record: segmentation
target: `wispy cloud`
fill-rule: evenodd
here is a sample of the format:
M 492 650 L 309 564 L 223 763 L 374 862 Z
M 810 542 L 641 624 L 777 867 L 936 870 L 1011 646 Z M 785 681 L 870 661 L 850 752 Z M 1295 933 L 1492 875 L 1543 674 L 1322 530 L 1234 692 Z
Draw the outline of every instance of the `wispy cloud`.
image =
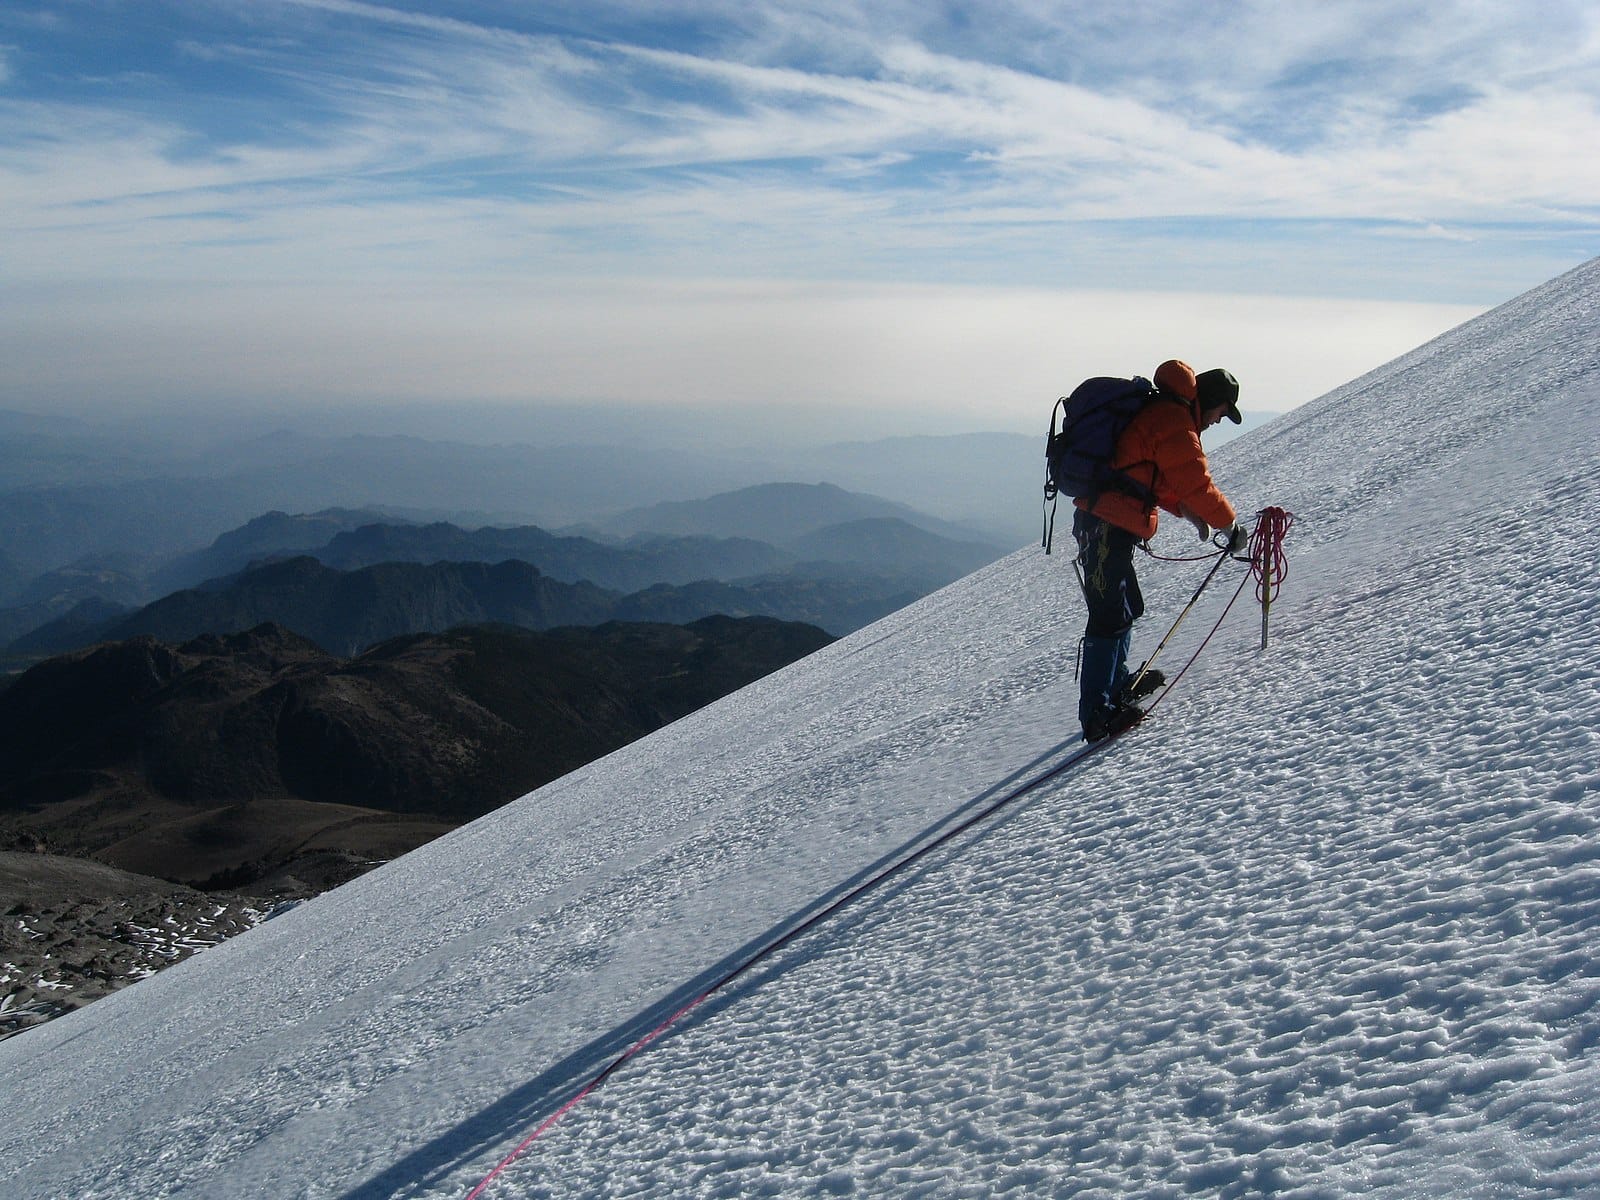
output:
M 1416 53 L 1424 33 L 1389 15 L 1391 76 L 1354 66 L 1373 34 L 1327 17 L 1328 6 L 1273 5 L 1250 14 L 1261 26 L 1248 35 L 1237 20 L 1192 41 L 1152 37 L 1153 72 L 1138 66 L 1112 85 L 1097 86 L 1106 65 L 1053 77 L 1015 65 L 943 52 L 861 20 L 830 25 L 836 58 L 857 63 L 855 74 L 739 60 L 736 52 L 774 54 L 806 24 L 839 17 L 839 6 L 771 16 L 761 35 L 705 53 L 524 31 L 347 0 L 289 0 L 276 8 L 354 26 L 327 30 L 297 24 L 231 58 L 246 87 L 251 76 L 291 89 L 304 110 L 279 123 L 272 100 L 229 99 L 240 114 L 230 133 L 199 134 L 173 106 L 121 121 L 83 101 L 13 104 L 4 114 L 13 180 L 26 173 L 36 212 L 69 203 L 112 204 L 153 194 L 300 186 L 319 193 L 332 180 L 364 180 L 373 213 L 418 193 L 496 191 L 536 207 L 577 172 L 607 177 L 621 197 L 653 184 L 640 173 L 675 168 L 766 171 L 789 162 L 794 184 L 819 194 L 871 174 L 909 220 L 962 212 L 975 223 L 1024 208 L 1063 221 L 1194 215 L 1222 220 L 1303 217 L 1413 221 L 1593 220 L 1600 168 L 1584 150 L 1600 133 L 1600 107 L 1567 70 L 1489 51 L 1507 40 L 1454 34 L 1446 48 L 1478 47 L 1470 62 L 1496 65 L 1468 90 L 1441 77 L 1440 56 Z M 1020 5 L 1000 27 L 1070 34 Z M 116 170 L 85 174 L 82 160 L 101 160 L 114 142 Z M 183 50 L 224 61 L 227 52 L 189 39 Z M 1276 128 L 1262 114 L 1295 102 Z
M 550 0 L 535 6 L 466 1 L 424 7 L 379 0 L 100 0 L 92 6 L 38 0 L 35 9 L 0 13 L 0 219 L 9 289 L 156 282 L 336 290 L 336 281 L 537 283 L 545 296 L 579 281 L 799 280 L 881 286 L 1015 288 L 1176 290 L 1482 302 L 1535 282 L 1600 244 L 1600 14 L 1585 0 L 1556 0 L 1532 10 L 1484 0 L 1250 0 L 1237 4 L 1134 0 L 1116 11 L 1044 0 L 932 5 L 906 0 Z

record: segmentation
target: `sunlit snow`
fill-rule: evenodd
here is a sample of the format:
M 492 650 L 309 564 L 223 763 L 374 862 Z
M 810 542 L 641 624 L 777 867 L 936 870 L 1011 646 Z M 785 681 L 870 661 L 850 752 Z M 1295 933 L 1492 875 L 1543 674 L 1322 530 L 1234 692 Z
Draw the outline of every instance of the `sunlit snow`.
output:
M 721 1196 L 1578 1196 L 1600 1194 L 1600 592 L 1595 566 L 1600 537 L 1600 263 L 1591 263 L 1220 450 L 1213 473 L 1244 512 L 1278 504 L 1297 515 L 1266 652 L 1250 589 L 1149 722 L 866 895 L 695 1009 L 535 1141 L 484 1192 L 491 1198 Z M 462 1198 L 575 1091 L 677 1007 L 809 913 L 941 828 L 1076 751 L 1074 659 L 1083 610 L 1067 555 L 1029 547 L 783 671 L 335 892 L 75 1014 L 1 1043 L 0 1195 L 42 1198 Z M 1192 593 L 1208 564 L 1140 562 L 1149 609 L 1134 655 L 1148 651 Z M 1162 658 L 1175 671 L 1214 624 L 1245 568 L 1227 565 Z M 1156 548 L 1191 554 L 1193 531 L 1173 521 Z M 1088 361 L 1062 367 L 1078 377 L 1149 367 Z

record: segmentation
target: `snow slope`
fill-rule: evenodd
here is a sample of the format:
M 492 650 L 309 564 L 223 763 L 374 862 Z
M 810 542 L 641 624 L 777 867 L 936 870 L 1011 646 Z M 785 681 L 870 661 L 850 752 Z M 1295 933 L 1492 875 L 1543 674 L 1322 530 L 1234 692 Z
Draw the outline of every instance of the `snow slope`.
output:
M 691 1013 L 529 1147 L 484 1193 L 489 1197 L 758 1196 L 1579 1196 L 1600 1194 L 1600 590 L 1594 570 L 1600 411 L 1600 261 L 1566 275 L 1219 451 L 1214 473 L 1244 511 L 1276 503 L 1298 514 L 1268 652 L 1248 593 L 1148 723 L 843 910 Z M 771 677 L 331 894 L 75 1014 L 0 1044 L 0 1196 L 37 1198 L 461 1197 L 584 1081 L 725 970 L 883 862 L 1074 751 L 1073 659 L 1082 610 L 1068 559 L 1027 548 Z M 1206 564 L 1145 564 L 1147 650 L 1193 591 Z M 1164 657 L 1181 665 L 1241 580 L 1230 564 Z M 1159 550 L 1186 552 L 1185 528 L 1164 531 Z

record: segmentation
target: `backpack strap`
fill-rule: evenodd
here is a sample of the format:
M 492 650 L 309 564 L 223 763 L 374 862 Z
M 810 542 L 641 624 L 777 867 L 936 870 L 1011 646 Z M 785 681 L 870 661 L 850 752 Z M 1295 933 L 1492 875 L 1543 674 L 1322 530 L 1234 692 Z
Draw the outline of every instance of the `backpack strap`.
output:
M 1060 412 L 1063 434 L 1065 429 L 1067 397 L 1060 397 L 1052 409 L 1047 433 L 1046 468 L 1044 487 L 1044 526 L 1042 534 L 1042 545 L 1046 556 L 1051 553 L 1058 489 L 1052 478 L 1049 463 L 1057 442 L 1056 415 Z
M 1107 491 L 1118 492 L 1138 500 L 1152 510 L 1158 503 L 1154 487 L 1141 484 L 1128 473 L 1132 468 L 1148 465 L 1154 467 L 1155 463 L 1151 460 L 1139 460 L 1122 467 L 1111 467 L 1107 465 L 1101 472 L 1100 485 L 1092 495 L 1089 506 L 1091 511 L 1102 494 Z M 1168 399 L 1182 403 L 1182 399 L 1150 384 L 1140 411 L 1159 400 Z M 1141 379 L 1135 382 L 1146 382 Z

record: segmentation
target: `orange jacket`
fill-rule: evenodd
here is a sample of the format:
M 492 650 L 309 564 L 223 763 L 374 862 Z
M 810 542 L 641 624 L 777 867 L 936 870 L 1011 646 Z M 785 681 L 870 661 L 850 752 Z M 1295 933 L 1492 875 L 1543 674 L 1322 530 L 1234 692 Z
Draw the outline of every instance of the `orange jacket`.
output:
M 1208 463 L 1201 444 L 1197 419 L 1189 403 L 1163 395 L 1151 401 L 1134 417 L 1118 439 L 1111 465 L 1154 492 L 1160 507 L 1178 516 L 1184 508 L 1217 529 L 1229 526 L 1235 521 L 1235 510 L 1210 477 Z M 1074 504 L 1144 540 L 1154 535 L 1159 524 L 1155 506 L 1122 492 L 1104 491 L 1092 508 L 1079 499 Z

